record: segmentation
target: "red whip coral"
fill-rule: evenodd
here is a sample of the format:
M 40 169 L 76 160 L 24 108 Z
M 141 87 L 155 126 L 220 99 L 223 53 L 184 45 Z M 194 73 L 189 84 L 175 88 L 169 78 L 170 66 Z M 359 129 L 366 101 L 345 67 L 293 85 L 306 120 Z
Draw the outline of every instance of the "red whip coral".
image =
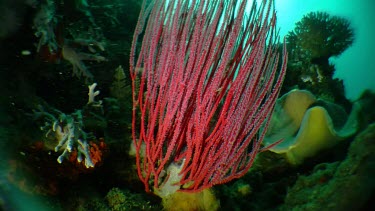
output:
M 192 0 L 181 0 L 169 1 L 155 0 L 148 4 L 144 1 L 135 32 L 131 52 L 130 65 L 133 93 L 133 123 L 132 132 L 136 153 L 136 160 L 139 176 L 148 192 L 151 184 L 159 195 L 164 196 L 178 190 L 195 192 L 243 176 L 251 166 L 260 147 L 284 77 L 287 57 L 284 44 L 282 68 L 278 69 L 277 36 L 275 29 L 276 18 L 272 0 L 264 0 L 260 6 L 253 4 L 249 16 L 245 17 L 246 0 L 222 0 L 214 1 Z M 142 47 L 137 51 L 137 42 L 143 34 Z

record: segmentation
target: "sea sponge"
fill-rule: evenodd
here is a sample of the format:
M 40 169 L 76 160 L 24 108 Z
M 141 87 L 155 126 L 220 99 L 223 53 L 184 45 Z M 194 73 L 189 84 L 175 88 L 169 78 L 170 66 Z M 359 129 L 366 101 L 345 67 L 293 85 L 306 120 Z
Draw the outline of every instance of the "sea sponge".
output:
M 192 211 L 196 210 L 207 211 L 214 211 L 219 209 L 220 203 L 218 199 L 215 196 L 211 189 L 204 189 L 203 191 L 195 193 L 191 193 L 181 192 L 178 191 L 163 198 L 162 203 L 165 210 L 172 211 Z
M 315 98 L 310 92 L 302 90 L 292 90 L 277 100 L 274 113 L 271 119 L 270 125 L 263 143 L 267 146 L 280 140 L 284 140 L 269 150 L 279 154 L 284 154 L 290 163 L 296 165 L 301 164 L 305 158 L 312 157 L 322 150 L 332 147 L 340 141 L 345 139 L 355 134 L 359 126 L 357 118 L 360 108 L 359 104 L 354 104 L 351 114 L 348 116 L 342 107 L 332 103 L 323 101 Z

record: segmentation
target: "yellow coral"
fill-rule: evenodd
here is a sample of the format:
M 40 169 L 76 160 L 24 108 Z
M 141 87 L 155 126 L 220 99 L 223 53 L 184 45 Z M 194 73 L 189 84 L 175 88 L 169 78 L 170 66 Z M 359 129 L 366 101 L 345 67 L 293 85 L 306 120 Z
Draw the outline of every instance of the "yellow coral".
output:
M 162 203 L 165 210 L 170 211 L 198 211 L 196 210 L 203 211 L 213 211 L 218 210 L 220 204 L 219 200 L 218 200 L 210 189 L 206 189 L 204 190 L 196 193 L 176 192 L 163 198 L 163 199 Z

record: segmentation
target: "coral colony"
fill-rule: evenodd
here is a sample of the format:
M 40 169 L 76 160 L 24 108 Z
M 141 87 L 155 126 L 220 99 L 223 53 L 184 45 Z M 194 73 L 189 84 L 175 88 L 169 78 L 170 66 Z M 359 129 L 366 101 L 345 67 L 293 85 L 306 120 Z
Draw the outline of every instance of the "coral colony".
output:
M 156 1 L 143 5 L 135 32 L 131 51 L 130 66 L 133 95 L 133 111 L 132 132 L 136 153 L 136 163 L 140 180 L 144 183 L 146 191 L 153 191 L 162 197 L 177 191 L 196 192 L 217 184 L 221 184 L 242 176 L 248 171 L 260 149 L 285 73 L 287 57 L 284 43 L 282 65 L 278 70 L 279 56 L 277 51 L 278 37 L 275 27 L 276 17 L 272 0 L 263 0 L 259 7 L 254 4 L 249 14 L 245 15 L 246 1 L 225 0 L 211 1 L 190 0 Z M 137 49 L 137 42 L 143 37 L 141 49 Z
M 36 118 L 43 118 L 46 120 L 45 125 L 40 129 L 47 130 L 46 137 L 53 135 L 57 142 L 57 144 L 54 148 L 55 152 L 63 151 L 57 159 L 58 162 L 61 163 L 74 151 L 72 150 L 77 150 L 77 161 L 81 163 L 84 159 L 84 165 L 88 168 L 95 166 L 90 154 L 90 146 L 88 143 L 88 139 L 91 134 L 87 133 L 83 130 L 84 125 L 83 121 L 82 110 L 77 110 L 71 114 L 66 114 L 56 109 L 49 112 L 45 111 L 40 107 L 39 110 L 41 111 L 35 111 L 34 114 Z M 88 86 L 89 89 L 87 105 L 95 107 L 101 106 L 102 102 L 100 101 L 95 101 L 95 97 L 101 92 L 94 90 L 98 84 L 94 83 Z

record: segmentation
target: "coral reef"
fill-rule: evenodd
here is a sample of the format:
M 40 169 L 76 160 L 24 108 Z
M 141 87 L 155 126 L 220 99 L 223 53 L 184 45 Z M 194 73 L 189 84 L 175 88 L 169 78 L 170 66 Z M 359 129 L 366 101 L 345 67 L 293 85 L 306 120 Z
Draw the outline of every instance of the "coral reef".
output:
M 285 200 L 285 203 L 280 210 L 288 210 L 292 209 L 305 210 L 330 210 L 334 211 L 359 210 L 364 207 L 367 202 L 372 195 L 375 187 L 375 182 L 373 179 L 375 175 L 375 124 L 372 124 L 357 136 L 350 146 L 346 159 L 342 162 L 328 163 L 324 163 L 316 166 L 314 170 L 310 175 L 300 176 L 294 186 L 289 190 Z
M 140 2 L 134 0 L 125 2 L 119 0 L 110 2 L 102 0 L 86 1 L 64 0 L 59 1 L 45 0 L 38 1 L 28 0 L 11 1 L 7 0 L 0 3 L 0 9 L 6 16 L 1 15 L 0 19 L 8 21 L 0 24 L 8 28 L 0 28 L 0 56 L 1 70 L 0 85 L 2 93 L 0 97 L 0 119 L 1 123 L 0 134 L 0 157 L 3 161 L 0 165 L 0 210 L 25 210 L 16 203 L 24 198 L 30 208 L 37 210 L 70 210 L 77 209 L 81 203 L 93 198 L 96 193 L 107 190 L 125 181 L 130 186 L 135 184 L 131 191 L 137 190 L 137 182 L 132 165 L 134 161 L 125 156 L 130 140 L 131 107 L 129 86 L 122 87 L 128 95 L 114 96 L 119 98 L 107 98 L 115 67 L 121 65 L 126 68 L 123 73 L 128 74 L 127 69 L 129 59 L 127 53 L 136 21 L 139 13 Z M 102 97 L 101 101 L 93 98 L 98 94 L 92 81 L 99 81 Z M 42 201 L 44 206 L 31 206 L 39 201 L 39 196 L 43 196 Z M 129 85 L 129 76 L 121 82 Z M 129 204 L 136 199 L 128 197 Z M 96 62 L 110 59 L 111 62 Z M 85 98 L 89 84 L 89 95 Z M 76 75 L 82 77 L 72 77 L 72 73 Z
M 329 63 L 330 58 L 339 55 L 354 43 L 354 31 L 347 19 L 337 16 L 332 16 L 324 12 L 311 12 L 306 15 L 298 22 L 293 30 L 289 32 L 286 38 L 289 56 L 288 66 L 288 70 L 286 75 L 282 92 L 285 93 L 295 88 L 309 90 L 320 98 L 323 98 L 344 106 L 345 110 L 349 112 L 351 103 L 346 99 L 343 81 L 333 77 L 335 69 L 334 65 Z
M 130 48 L 142 1 L 136 0 L 2 0 L 0 7 L 0 210 L 163 210 L 201 209 L 212 210 L 283 210 L 304 209 L 361 210 L 373 195 L 374 125 L 367 126 L 375 121 L 375 94 L 366 90 L 361 97 L 352 103 L 345 100 L 342 82 L 331 77 L 335 69 L 333 65 L 323 65 L 327 56 L 334 57 L 340 50 L 326 54 L 327 49 L 314 49 L 313 38 L 326 46 L 333 44 L 325 41 L 334 40 L 341 48 L 341 52 L 345 50 L 345 42 L 340 43 L 341 39 L 355 34 L 340 34 L 349 25 L 342 24 L 331 16 L 325 19 L 323 14 L 306 15 L 294 33 L 299 32 L 300 36 L 290 34 L 287 39 L 289 62 L 284 88 L 285 93 L 296 87 L 310 90 L 286 95 L 278 100 L 268 135 L 276 142 L 281 138 L 285 140 L 272 148 L 281 150 L 286 145 L 293 145 L 293 159 L 301 165 L 291 165 L 286 154 L 260 150 L 249 172 L 240 178 L 194 195 L 177 193 L 162 199 L 153 192 L 147 194 L 136 172 L 135 158 L 129 156 L 129 145 L 133 142 L 131 133 L 133 105 L 129 64 Z M 161 179 L 171 177 L 170 183 L 162 183 L 166 189 L 174 186 L 173 182 L 179 180 L 180 169 L 164 169 L 160 174 Z M 360 108 L 356 116 L 359 122 L 355 127 L 343 127 L 348 120 L 350 110 L 356 109 Z M 315 32 L 324 31 L 323 25 L 335 27 L 327 31 L 329 39 L 317 39 Z M 353 140 L 349 128 L 367 129 Z M 183 163 L 172 161 L 165 166 L 179 167 Z M 227 118 L 239 127 L 244 125 L 235 119 Z M 328 143 L 335 145 L 322 151 L 320 147 Z M 224 88 L 218 87 L 212 93 L 223 93 Z M 229 162 L 219 153 L 217 159 L 223 158 L 224 166 Z M 134 80 L 135 85 L 148 84 L 140 80 Z M 311 131 L 308 136 L 301 137 L 302 131 Z M 148 72 L 143 68 L 135 68 L 138 73 Z M 319 156 L 305 157 L 310 151 Z M 143 155 L 147 149 L 144 144 L 140 149 Z M 259 77 L 259 83 L 263 83 L 265 78 Z M 217 121 L 215 112 L 213 119 L 209 123 Z M 321 138 L 328 133 L 332 138 Z M 183 87 L 184 83 L 171 84 Z M 133 124 L 142 125 L 138 119 Z M 197 112 L 191 107 L 188 112 Z M 155 124 L 159 124 L 160 119 L 155 119 Z M 337 137 L 346 139 L 338 142 Z M 188 182 L 183 188 L 193 184 Z M 181 17 L 188 18 L 182 12 Z M 219 107 L 223 103 L 217 100 Z M 246 95 L 238 95 L 239 99 Z M 341 131 L 349 131 L 346 135 Z M 314 147 L 310 141 L 316 142 Z M 301 145 L 294 147 L 297 142 Z

